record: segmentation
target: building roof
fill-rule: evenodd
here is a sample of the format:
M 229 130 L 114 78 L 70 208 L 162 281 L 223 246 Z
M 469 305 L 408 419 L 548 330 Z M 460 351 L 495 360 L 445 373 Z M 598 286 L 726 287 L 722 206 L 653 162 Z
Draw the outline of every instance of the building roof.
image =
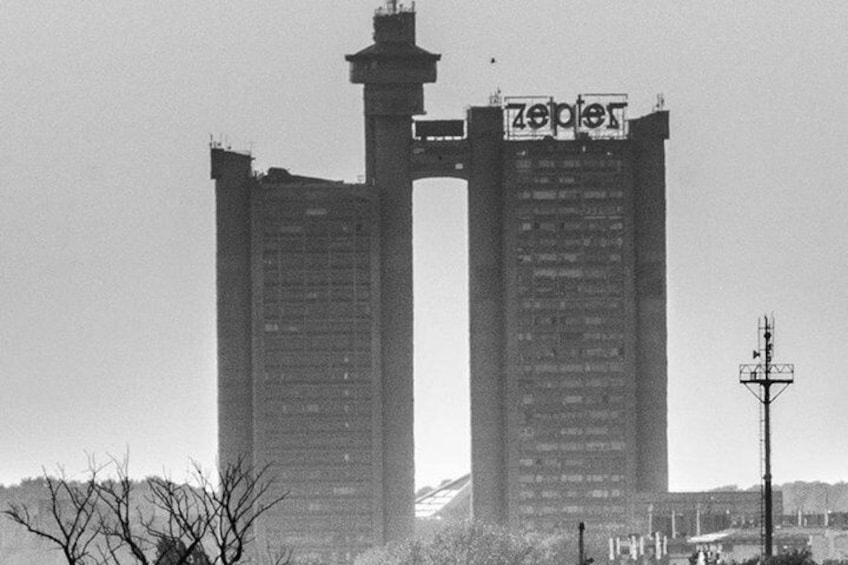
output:
M 728 543 L 745 544 L 749 543 L 760 544 L 761 534 L 760 529 L 756 528 L 749 528 L 747 529 L 729 529 L 691 537 L 686 540 L 690 544 L 697 544 Z M 811 532 L 805 529 L 792 528 L 788 529 L 778 529 L 774 530 L 774 538 L 776 543 L 800 542 L 806 542 L 809 538 Z
M 415 517 L 422 519 L 436 519 L 453 518 L 466 519 L 469 514 L 468 507 L 470 503 L 471 485 L 471 474 L 466 475 L 441 486 L 436 489 L 418 497 L 415 501 Z
M 346 55 L 345 59 L 350 62 L 365 60 L 382 59 L 395 59 L 418 58 L 434 61 L 439 61 L 442 55 L 432 53 L 412 43 L 402 42 L 378 42 L 355 53 Z

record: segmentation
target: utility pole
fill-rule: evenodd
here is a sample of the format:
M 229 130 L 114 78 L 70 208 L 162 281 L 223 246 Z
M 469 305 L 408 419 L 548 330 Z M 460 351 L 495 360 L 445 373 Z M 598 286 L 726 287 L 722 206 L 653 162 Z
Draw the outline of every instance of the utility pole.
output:
M 764 466 L 763 479 L 762 523 L 761 548 L 763 558 L 771 557 L 773 553 L 773 523 L 770 422 L 770 405 L 794 381 L 794 364 L 776 364 L 772 362 L 774 354 L 774 333 L 775 329 L 774 318 L 766 315 L 758 325 L 758 348 L 753 351 L 753 359 L 762 358 L 761 363 L 739 365 L 739 381 L 751 391 L 761 404 L 763 412 L 762 428 L 763 462 Z
M 579 533 L 578 542 L 578 549 L 579 553 L 578 560 L 578 565 L 591 565 L 595 562 L 593 558 L 586 558 L 585 551 L 585 545 L 584 538 L 585 526 L 584 522 L 580 522 L 578 527 Z M 610 543 L 612 544 L 612 539 L 610 539 Z
M 578 527 L 579 531 L 579 554 L 578 565 L 585 565 L 585 560 L 584 537 L 585 526 L 584 522 L 580 522 Z

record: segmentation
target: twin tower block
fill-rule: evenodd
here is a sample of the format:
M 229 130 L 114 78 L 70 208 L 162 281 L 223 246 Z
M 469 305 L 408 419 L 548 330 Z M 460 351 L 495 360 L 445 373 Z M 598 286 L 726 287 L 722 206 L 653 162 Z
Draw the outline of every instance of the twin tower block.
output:
M 218 325 L 219 448 L 222 465 L 243 457 L 257 465 L 270 464 L 290 498 L 261 524 L 260 538 L 287 540 L 299 553 L 345 563 L 370 546 L 410 537 L 414 531 L 412 195 L 414 180 L 432 177 L 462 178 L 468 185 L 472 518 L 545 532 L 581 520 L 625 531 L 632 512 L 633 493 L 667 491 L 665 187 L 664 142 L 668 137 L 668 113 L 660 110 L 639 119 L 626 120 L 626 97 L 590 94 L 565 104 L 548 97 L 496 100 L 489 106 L 471 107 L 464 120 L 424 121 L 423 84 L 435 82 L 438 56 L 415 45 L 415 13 L 391 2 L 374 16 L 374 44 L 347 57 L 351 82 L 364 85 L 365 183 L 353 184 L 295 175 L 282 168 L 254 174 L 250 155 L 212 146 L 212 177 L 216 182 Z

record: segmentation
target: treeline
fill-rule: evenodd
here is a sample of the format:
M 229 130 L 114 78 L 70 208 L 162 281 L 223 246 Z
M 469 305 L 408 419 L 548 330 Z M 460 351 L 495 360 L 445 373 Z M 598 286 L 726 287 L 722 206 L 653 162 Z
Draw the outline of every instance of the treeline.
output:
M 783 492 L 783 508 L 784 514 L 793 514 L 800 511 L 804 514 L 822 514 L 826 511 L 835 512 L 848 512 L 848 483 L 842 482 L 831 484 L 817 481 L 813 482 L 796 481 L 774 486 L 775 490 Z M 744 490 L 735 485 L 726 485 L 710 490 L 719 491 L 725 491 Z M 747 491 L 759 491 L 759 484 L 743 489 Z
M 272 479 L 267 476 L 268 467 L 255 468 L 241 460 L 222 466 L 214 481 L 196 464 L 187 482 L 179 483 L 158 477 L 149 477 L 141 481 L 129 480 L 126 461 L 113 460 L 105 466 L 92 465 L 82 480 L 67 478 L 61 470 L 56 474 L 23 481 L 20 486 L 0 489 L 0 557 L 4 565 L 130 565 L 236 565 L 250 562 L 261 565 L 291 565 L 291 550 L 283 543 L 259 549 L 254 542 L 255 523 L 260 517 L 283 500 L 288 494 L 272 488 Z

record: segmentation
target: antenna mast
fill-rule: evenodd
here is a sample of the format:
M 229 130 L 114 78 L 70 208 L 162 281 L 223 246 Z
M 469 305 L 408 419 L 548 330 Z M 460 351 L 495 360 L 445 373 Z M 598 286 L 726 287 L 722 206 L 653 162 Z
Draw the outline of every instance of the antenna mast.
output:
M 761 403 L 763 412 L 763 457 L 764 461 L 762 519 L 761 551 L 763 560 L 773 555 L 773 524 L 770 422 L 770 405 L 794 380 L 794 364 L 772 364 L 774 352 L 774 333 L 775 329 L 774 318 L 765 315 L 758 325 L 758 349 L 753 351 L 753 359 L 762 358 L 762 363 L 739 365 L 739 382 L 747 387 Z

